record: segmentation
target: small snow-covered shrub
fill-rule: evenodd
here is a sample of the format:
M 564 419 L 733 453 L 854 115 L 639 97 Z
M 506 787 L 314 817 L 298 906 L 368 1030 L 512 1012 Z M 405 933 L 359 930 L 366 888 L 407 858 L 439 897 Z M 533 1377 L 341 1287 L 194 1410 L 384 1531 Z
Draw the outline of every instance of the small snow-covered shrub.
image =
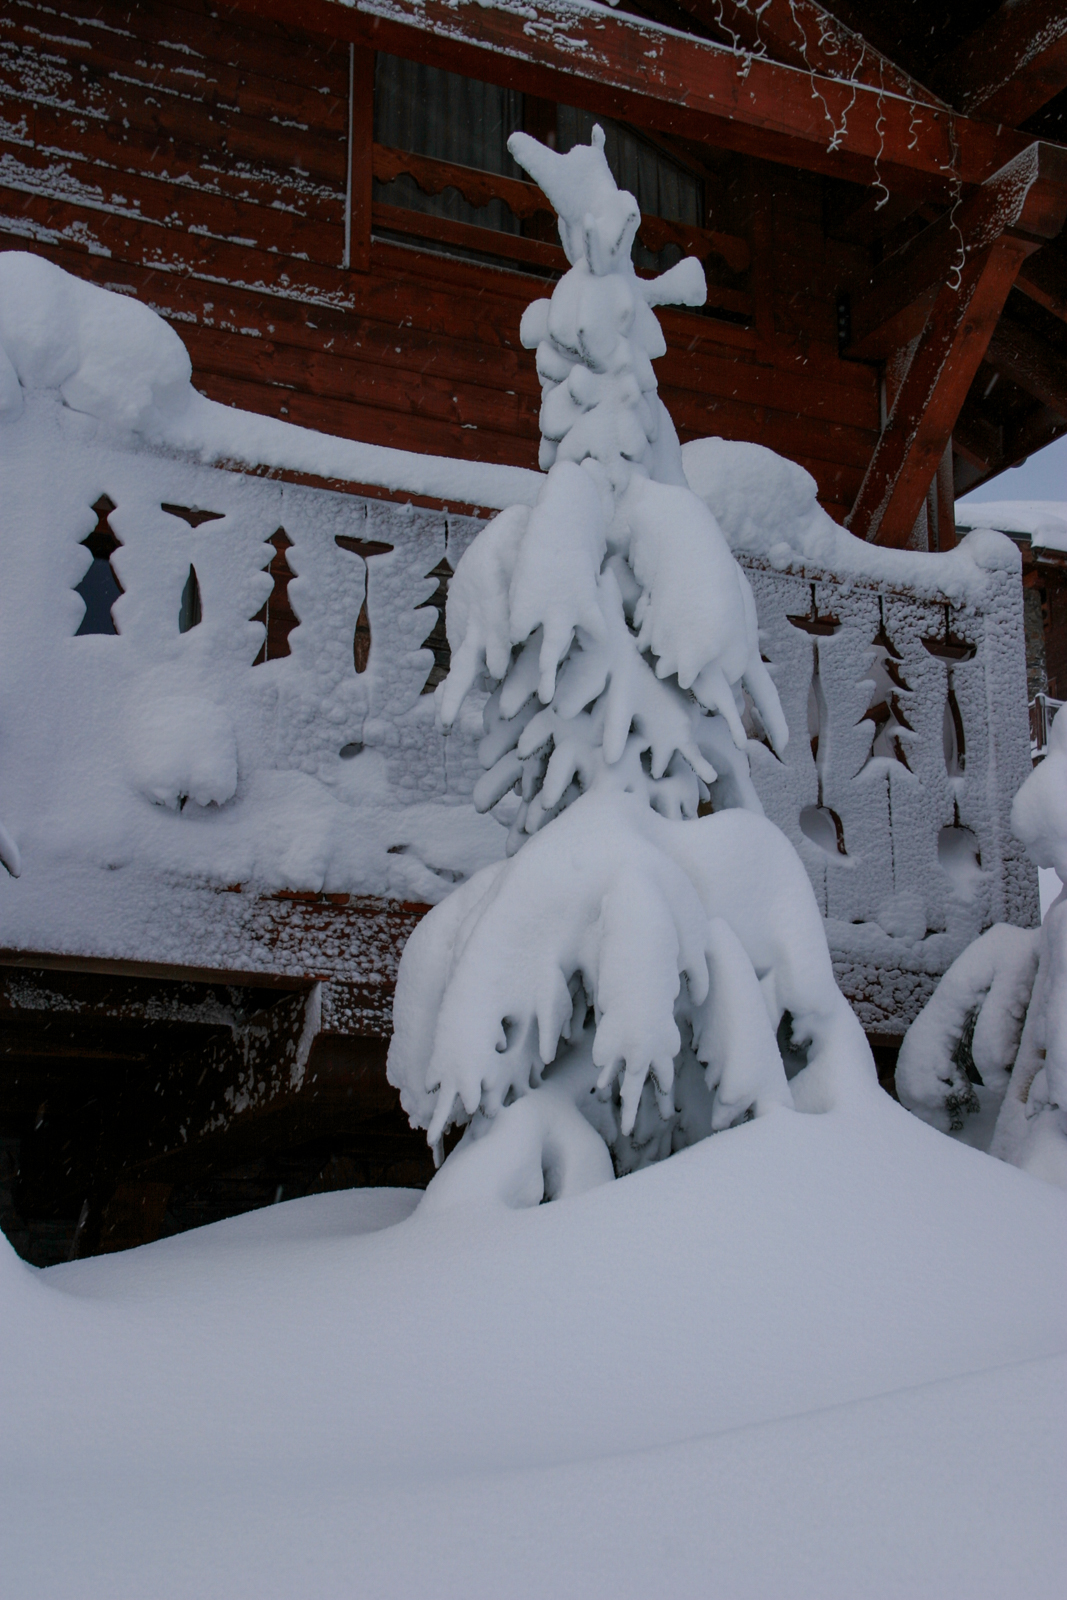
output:
M 703 303 L 706 292 L 700 265 L 688 259 L 652 282 L 636 278 L 630 252 L 640 218 L 633 196 L 617 190 L 596 128 L 591 143 L 562 156 L 517 133 L 509 148 L 557 207 L 569 269 L 550 297 L 527 308 L 520 330 L 540 373 L 543 488 L 534 507 L 512 505 L 484 528 L 456 566 L 446 611 L 452 670 L 437 691 L 438 718 L 447 729 L 474 688 L 489 687 L 476 805 L 509 825 L 508 860 L 483 870 L 433 910 L 411 937 L 400 967 L 388 1071 L 408 1114 L 436 1148 L 452 1125 L 467 1131 L 430 1189 L 431 1207 L 482 1194 L 522 1205 L 573 1192 L 611 1174 L 632 1169 L 772 1108 L 828 1109 L 837 1092 L 842 1061 L 859 1062 L 858 1080 L 874 1081 L 864 1037 L 835 985 L 821 920 L 805 870 L 784 836 L 763 818 L 747 767 L 750 732 L 782 751 L 788 734 L 776 690 L 761 656 L 753 595 L 715 517 L 687 482 L 675 429 L 658 395 L 651 363 L 666 347 L 652 305 Z
M 1025 1169 L 1067 1188 L 1067 896 L 1060 894 L 1037 931 L 998 925 L 987 931 L 958 957 L 906 1035 L 900 1051 L 896 1079 L 900 1100 L 924 1120 Z M 1067 720 L 1061 714 L 1054 720 L 1046 758 L 1022 785 L 1012 808 L 1012 827 L 1039 867 L 1054 868 L 1062 883 L 1067 881 Z

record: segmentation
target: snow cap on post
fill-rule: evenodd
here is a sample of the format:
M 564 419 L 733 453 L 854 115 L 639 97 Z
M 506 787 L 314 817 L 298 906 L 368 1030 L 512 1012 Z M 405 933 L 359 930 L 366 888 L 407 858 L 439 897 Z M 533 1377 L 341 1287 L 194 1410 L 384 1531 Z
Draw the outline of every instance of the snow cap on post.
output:
M 94 417 L 111 429 L 137 431 L 151 438 L 164 437 L 168 426 L 199 400 L 191 384 L 191 361 L 184 345 L 172 328 L 145 305 L 72 276 L 54 264 L 28 252 L 0 252 L 0 420 L 14 420 L 22 413 L 22 391 L 38 388 L 58 389 L 68 407 Z

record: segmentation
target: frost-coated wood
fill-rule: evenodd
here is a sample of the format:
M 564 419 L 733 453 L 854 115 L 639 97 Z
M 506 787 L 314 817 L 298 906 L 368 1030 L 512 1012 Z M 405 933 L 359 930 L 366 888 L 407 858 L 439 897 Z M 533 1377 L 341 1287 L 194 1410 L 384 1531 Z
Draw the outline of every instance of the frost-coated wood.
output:
M 905 593 L 857 573 L 837 575 L 814 570 L 787 576 L 741 555 L 755 592 L 763 643 L 791 730 L 783 763 L 764 746 L 753 748 L 753 779 L 768 816 L 782 828 L 804 861 L 823 911 L 838 979 L 868 1030 L 900 1034 L 931 993 L 938 977 L 970 940 L 997 920 L 1033 927 L 1038 919 L 1036 872 L 1010 830 L 1010 801 L 1030 770 L 1021 584 L 1017 571 L 988 571 L 980 598 L 953 605 L 937 594 Z M 812 617 L 826 619 L 824 633 L 809 632 Z

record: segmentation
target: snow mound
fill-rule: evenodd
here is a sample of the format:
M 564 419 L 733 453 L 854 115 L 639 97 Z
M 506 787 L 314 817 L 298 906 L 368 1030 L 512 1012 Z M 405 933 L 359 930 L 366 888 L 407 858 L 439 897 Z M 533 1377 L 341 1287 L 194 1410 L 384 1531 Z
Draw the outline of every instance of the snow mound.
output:
M 131 721 L 128 754 L 134 784 L 151 802 L 179 811 L 190 798 L 199 806 L 221 805 L 233 798 L 237 787 L 237 739 L 231 720 L 223 708 L 201 699 L 171 695 L 152 700 L 140 707 Z
M 426 1200 L 408 1220 L 370 1232 L 344 1224 L 375 1196 L 316 1196 L 139 1249 L 35 1273 L 0 1243 L 0 1468 L 4 1581 L 13 1593 L 133 1600 L 137 1597 L 347 1595 L 599 1599 L 713 1591 L 744 1600 L 854 1600 L 855 1595 L 1050 1600 L 1063 1589 L 1064 1295 L 1056 1266 L 1067 1246 L 1067 1200 L 1052 1188 L 941 1137 L 879 1095 L 816 1119 L 775 1114 L 706 1141 L 670 1161 L 547 1207 L 437 1210 Z
M 803 467 L 756 443 L 708 438 L 690 441 L 680 448 L 686 481 L 712 513 L 732 549 L 767 561 L 777 571 L 817 568 L 840 579 L 854 575 L 901 584 L 921 596 L 961 604 L 981 593 L 984 572 L 1017 568 L 1021 557 L 1013 541 L 983 522 L 976 521 L 972 530 L 947 554 L 890 549 L 868 544 L 836 524 L 817 502 L 817 483 Z
M 65 404 L 115 434 L 131 433 L 212 464 L 228 463 L 277 468 L 488 507 L 534 502 L 542 477 L 529 469 L 425 455 L 338 438 L 208 400 L 191 387 L 191 362 L 178 333 L 143 303 L 77 278 L 41 257 L 17 250 L 0 252 L 0 422 L 16 420 L 22 413 L 27 391 L 58 390 Z
M 66 404 L 113 429 L 138 431 L 149 437 L 162 437 L 199 398 L 191 386 L 191 364 L 183 342 L 161 318 L 136 301 L 104 290 L 73 276 L 40 256 L 15 251 L 0 253 L 0 420 L 11 420 L 22 414 L 22 389 L 58 388 Z
M 842 533 L 817 503 L 817 486 L 813 477 L 802 467 L 759 444 L 712 438 L 691 441 L 681 448 L 685 475 L 693 491 L 707 504 L 733 548 L 755 554 L 800 554 L 816 565 L 833 565 Z

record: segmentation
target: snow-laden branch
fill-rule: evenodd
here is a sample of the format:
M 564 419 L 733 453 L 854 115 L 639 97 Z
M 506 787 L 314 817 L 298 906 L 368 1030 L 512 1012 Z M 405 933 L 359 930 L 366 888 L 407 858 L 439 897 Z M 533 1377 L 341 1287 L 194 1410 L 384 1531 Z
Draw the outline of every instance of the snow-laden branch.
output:
M 629 1163 L 637 1165 L 650 1141 L 682 1144 L 778 1106 L 795 1105 L 775 1035 L 787 1012 L 792 1044 L 808 1061 L 793 1085 L 807 1108 L 820 1108 L 833 1099 L 832 1064 L 843 1029 L 862 1053 L 863 1035 L 836 988 L 818 909 L 803 867 L 782 833 L 767 821 L 735 808 L 688 823 L 662 819 L 636 796 L 599 794 L 580 799 L 509 861 L 485 869 L 434 909 L 415 930 L 404 953 L 397 985 L 389 1072 L 410 1118 L 435 1145 L 451 1124 L 492 1122 L 509 1104 L 549 1084 L 566 1091 L 614 1149 L 625 1143 Z

